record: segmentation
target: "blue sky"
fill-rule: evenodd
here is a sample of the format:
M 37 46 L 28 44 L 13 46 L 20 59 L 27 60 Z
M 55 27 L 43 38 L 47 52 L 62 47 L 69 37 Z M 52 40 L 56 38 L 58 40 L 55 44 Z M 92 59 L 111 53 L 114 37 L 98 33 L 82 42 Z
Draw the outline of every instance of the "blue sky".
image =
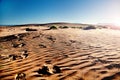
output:
M 0 0 L 0 25 L 8 25 L 19 24 L 36 23 L 41 23 L 58 22 L 65 22 L 82 23 L 89 23 L 93 24 L 100 23 L 111 23 L 120 24 L 120 0 Z

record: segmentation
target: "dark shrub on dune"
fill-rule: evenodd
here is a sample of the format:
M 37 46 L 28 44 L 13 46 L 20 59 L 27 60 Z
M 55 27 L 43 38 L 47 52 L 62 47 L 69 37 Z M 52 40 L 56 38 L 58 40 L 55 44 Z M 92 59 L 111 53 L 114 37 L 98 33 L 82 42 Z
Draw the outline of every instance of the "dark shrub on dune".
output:
M 53 29 L 57 29 L 57 27 L 55 26 L 50 26 L 49 30 L 50 28 L 50 30 Z
M 79 27 L 77 28 L 82 29 L 84 27 Z
M 82 29 L 85 30 L 96 29 L 96 27 L 91 25 L 89 26 L 88 26 Z
M 68 26 L 64 26 L 63 28 L 68 28 Z
M 59 28 L 63 29 L 70 28 L 68 26 L 60 26 Z
M 37 31 L 37 29 L 27 28 L 24 30 L 29 31 Z
M 0 31 L 1 32 L 2 32 L 1 28 Z

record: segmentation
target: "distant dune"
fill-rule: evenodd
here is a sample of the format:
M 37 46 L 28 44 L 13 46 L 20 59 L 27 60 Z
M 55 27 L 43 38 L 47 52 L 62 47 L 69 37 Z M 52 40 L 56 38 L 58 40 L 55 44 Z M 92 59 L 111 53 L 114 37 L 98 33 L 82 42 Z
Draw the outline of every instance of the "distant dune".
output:
M 108 29 L 120 30 L 120 26 L 112 25 L 106 25 L 106 27 L 110 28 Z
M 8 26 L 9 28 L 9 26 L 13 27 L 17 27 L 20 26 L 18 27 L 31 26 L 47 26 L 45 27 L 54 26 L 52 25 L 57 26 L 62 26 L 75 27 L 85 27 L 93 24 L 89 24 L 75 23 L 71 23 L 61 22 L 57 22 L 55 23 L 51 23 L 37 24 L 28 24 L 14 25 L 6 25 L 6 28 Z M 95 25 L 94 26 L 100 27 L 104 27 L 106 26 L 99 25 Z M 4 26 L 5 28 L 5 25 Z
M 111 23 L 112 24 L 108 23 L 102 23 L 97 25 L 101 25 L 104 26 L 109 29 L 120 30 L 120 26 L 116 25 Z
M 58 22 L 56 23 L 51 23 L 41 24 L 41 26 L 50 26 L 54 25 L 59 26 L 66 26 L 73 27 L 77 27 L 86 26 L 90 24 L 86 24 L 74 23 L 68 23 L 62 22 Z

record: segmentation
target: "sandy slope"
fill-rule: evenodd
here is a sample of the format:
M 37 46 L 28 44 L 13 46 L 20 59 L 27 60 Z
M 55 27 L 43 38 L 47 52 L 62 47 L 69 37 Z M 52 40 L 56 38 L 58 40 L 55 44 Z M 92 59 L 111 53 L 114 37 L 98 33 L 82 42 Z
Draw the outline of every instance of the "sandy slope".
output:
M 23 59 L 19 59 L 12 61 L 7 60 L 9 59 L 0 59 L 0 80 L 13 80 L 16 73 L 20 72 L 24 72 L 26 75 L 26 79 L 29 80 L 120 80 L 120 69 L 119 71 L 120 65 L 120 44 L 119 46 L 120 40 L 120 31 L 110 30 L 104 29 L 90 30 L 70 29 L 49 30 L 44 30 L 43 28 L 39 28 L 39 30 L 34 32 L 27 32 L 23 30 L 20 31 L 23 33 L 28 33 L 27 35 L 23 37 L 23 39 L 19 41 L 17 39 L 11 40 L 13 41 L 0 42 L 0 54 L 6 56 L 10 54 L 15 54 L 20 55 L 22 50 L 28 50 L 28 52 L 29 56 L 27 58 Z M 57 65 L 61 67 L 62 72 L 48 76 L 41 76 L 36 72 L 35 71 L 42 67 L 46 60 L 50 60 L 52 65 Z M 12 42 L 19 43 L 25 43 L 26 45 L 20 48 L 13 48 L 11 45 Z M 11 35 L 15 31 L 10 30 Z M 47 47 L 43 47 L 39 46 L 41 44 Z M 0 36 L 2 37 L 3 35 L 1 32 Z M 19 27 L 17 32 L 18 34 L 19 32 Z

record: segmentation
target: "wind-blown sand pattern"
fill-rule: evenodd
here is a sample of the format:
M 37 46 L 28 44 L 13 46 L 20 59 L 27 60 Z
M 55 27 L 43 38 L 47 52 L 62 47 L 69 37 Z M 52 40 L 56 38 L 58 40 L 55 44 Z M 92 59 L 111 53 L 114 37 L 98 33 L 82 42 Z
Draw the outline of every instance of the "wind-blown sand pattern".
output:
M 43 28 L 38 28 L 37 27 L 38 31 L 27 32 L 20 28 L 17 28 L 22 31 L 19 33 L 19 30 L 14 34 L 23 34 L 25 35 L 22 38 L 22 40 L 14 39 L 11 41 L 0 41 L 0 53 L 1 57 L 0 62 L 0 80 L 14 80 L 16 74 L 21 72 L 26 74 L 26 79 L 29 80 L 120 80 L 120 44 L 120 31 L 115 30 L 103 29 L 86 30 L 74 29 L 64 29 L 50 30 L 46 30 Z M 45 61 L 49 61 L 47 60 L 51 61 L 51 65 L 55 65 L 59 66 L 62 71 L 60 72 L 62 73 L 51 74 L 53 75 L 42 76 L 36 72 L 39 68 L 41 68 L 45 62 Z M 29 56 L 23 59 L 19 59 L 10 61 L 6 56 L 10 55 L 8 54 L 12 54 L 21 55 L 22 50 L 27 50 L 28 55 Z M 25 45 L 21 47 L 17 47 L 15 48 L 10 45 L 13 43 L 24 43 Z M 1 32 L 0 35 L 2 37 L 8 35 L 8 32 L 6 35 Z M 15 31 L 11 30 L 10 31 L 11 35 Z

